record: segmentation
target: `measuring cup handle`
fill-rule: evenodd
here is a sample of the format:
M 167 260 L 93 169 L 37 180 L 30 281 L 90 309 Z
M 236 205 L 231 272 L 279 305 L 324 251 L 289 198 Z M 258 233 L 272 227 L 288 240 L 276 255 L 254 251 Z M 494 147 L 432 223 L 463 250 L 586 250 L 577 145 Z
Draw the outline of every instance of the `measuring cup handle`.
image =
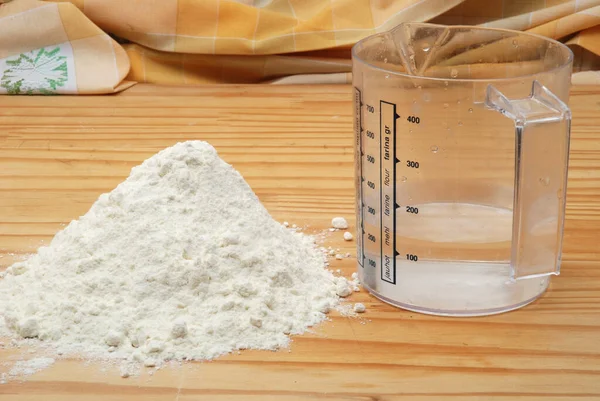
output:
M 510 100 L 492 85 L 487 86 L 486 106 L 501 113 L 514 121 L 516 138 L 515 149 L 515 181 L 511 265 L 511 279 L 518 279 L 559 274 L 566 201 L 571 113 L 567 105 L 540 83 L 534 80 L 531 95 L 527 98 Z

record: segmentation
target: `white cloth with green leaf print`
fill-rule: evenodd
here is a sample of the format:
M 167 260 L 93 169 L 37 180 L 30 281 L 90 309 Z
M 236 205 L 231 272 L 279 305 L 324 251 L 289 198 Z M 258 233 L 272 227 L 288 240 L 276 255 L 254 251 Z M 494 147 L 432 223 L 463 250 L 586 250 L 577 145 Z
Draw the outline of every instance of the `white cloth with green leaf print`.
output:
M 24 94 L 77 94 L 77 89 L 73 55 L 71 46 L 69 42 L 39 49 L 0 60 L 0 94 L 11 94 L 15 95 Z

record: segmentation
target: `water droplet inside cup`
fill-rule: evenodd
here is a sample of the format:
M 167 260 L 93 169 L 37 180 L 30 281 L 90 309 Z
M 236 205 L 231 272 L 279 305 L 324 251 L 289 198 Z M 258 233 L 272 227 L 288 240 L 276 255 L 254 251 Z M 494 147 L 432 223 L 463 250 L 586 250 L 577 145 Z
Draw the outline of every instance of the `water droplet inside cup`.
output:
M 462 121 L 458 121 L 458 126 L 462 126 L 463 125 Z
M 413 132 L 413 130 L 411 129 L 409 129 L 409 134 Z
M 444 81 L 445 86 L 448 86 L 449 85 L 448 81 Z
M 389 62 L 388 61 L 388 58 L 384 58 L 383 61 L 385 63 Z
M 390 75 L 389 74 L 385 74 L 385 79 L 389 79 Z
M 539 180 L 540 183 L 545 186 L 548 186 L 550 182 L 550 178 L 548 177 L 540 177 Z
M 473 111 L 472 107 L 471 109 L 470 107 L 468 110 L 469 113 L 472 113 Z
M 423 52 L 427 52 L 430 51 L 430 44 L 426 42 L 424 44 L 423 42 L 422 48 Z
M 513 40 L 512 43 L 514 47 L 518 47 L 518 42 L 517 40 Z
M 422 89 L 422 86 L 418 85 L 417 87 L 418 89 Z
M 444 108 L 448 108 L 449 106 L 449 104 L 448 103 L 444 103 L 443 106 Z
M 403 176 L 401 178 L 400 176 L 400 180 L 403 182 L 406 182 L 407 181 L 407 177 Z
M 451 76 L 452 78 L 456 78 L 458 75 L 458 70 L 456 69 L 452 69 L 451 72 Z
M 436 153 L 437 153 L 439 149 L 438 146 L 434 145 L 430 147 L 431 152 Z

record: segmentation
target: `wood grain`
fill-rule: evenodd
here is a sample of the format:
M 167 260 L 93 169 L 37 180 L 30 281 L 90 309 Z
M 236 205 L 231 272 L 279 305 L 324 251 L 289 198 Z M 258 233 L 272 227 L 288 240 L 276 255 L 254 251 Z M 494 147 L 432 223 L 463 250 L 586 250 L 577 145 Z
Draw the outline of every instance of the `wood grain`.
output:
M 554 400 L 600 400 L 600 257 L 597 245 L 600 232 L 600 87 L 573 89 L 572 94 L 573 124 L 563 271 L 543 297 L 522 310 L 490 317 L 454 319 L 420 315 L 393 308 L 360 291 L 351 300 L 364 302 L 368 309 L 362 321 L 336 316 L 310 334 L 296 337 L 289 352 L 244 352 L 207 363 L 191 364 L 125 380 L 113 369 L 66 360 L 23 381 L 0 385 L 0 400 L 38 401 L 237 400 L 289 401 L 310 400 L 535 400 L 544 397 Z M 342 215 L 354 223 L 351 87 L 343 86 L 237 86 L 182 88 L 139 85 L 117 96 L 77 97 L 0 97 L 0 266 L 4 268 L 48 241 L 63 225 L 85 213 L 97 196 L 114 188 L 134 166 L 161 149 L 182 140 L 203 139 L 214 145 L 222 157 L 241 172 L 275 218 L 307 227 L 307 231 L 323 231 L 333 216 Z M 325 243 L 355 255 L 354 243 L 344 243 L 340 233 L 332 233 Z M 28 351 L 0 349 L 0 373 L 8 369 L 2 363 Z M 349 276 L 355 269 L 355 259 L 346 259 L 332 264 Z

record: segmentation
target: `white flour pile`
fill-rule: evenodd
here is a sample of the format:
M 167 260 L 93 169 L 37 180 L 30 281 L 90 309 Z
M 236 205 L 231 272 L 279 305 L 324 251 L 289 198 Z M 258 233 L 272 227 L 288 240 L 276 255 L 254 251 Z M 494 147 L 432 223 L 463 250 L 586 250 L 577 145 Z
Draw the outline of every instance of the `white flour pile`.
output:
M 12 265 L 0 281 L 0 331 L 13 337 L 38 339 L 59 355 L 78 355 L 87 358 L 124 360 L 123 376 L 130 375 L 129 366 L 157 366 L 168 360 L 207 360 L 235 350 L 248 348 L 271 350 L 288 345 L 288 334 L 297 334 L 324 320 L 329 309 L 338 305 L 339 297 L 352 293 L 354 284 L 325 270 L 325 257 L 309 237 L 286 228 L 271 217 L 239 173 L 218 157 L 213 147 L 202 141 L 188 141 L 164 150 L 133 169 L 129 177 L 109 194 L 102 195 L 87 213 L 58 233 L 49 245 L 25 261 Z

